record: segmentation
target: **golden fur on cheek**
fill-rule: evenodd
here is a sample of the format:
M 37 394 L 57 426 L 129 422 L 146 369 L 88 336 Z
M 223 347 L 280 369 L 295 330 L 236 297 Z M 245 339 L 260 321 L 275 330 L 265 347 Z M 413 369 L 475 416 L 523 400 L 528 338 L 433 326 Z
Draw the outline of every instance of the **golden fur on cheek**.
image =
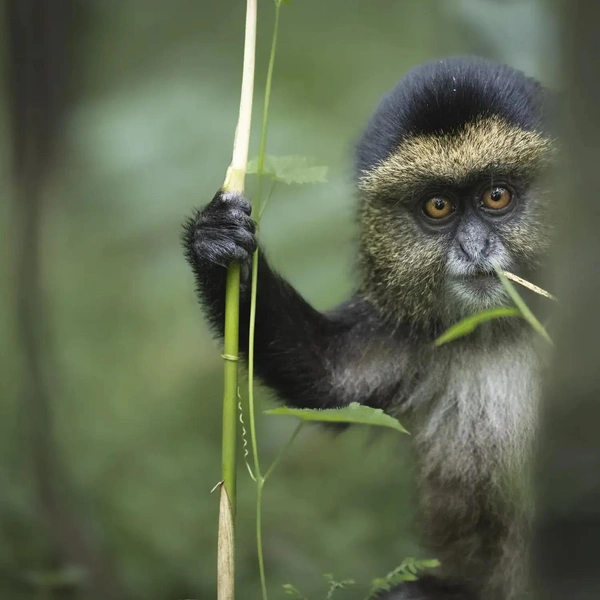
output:
M 387 314 L 395 314 L 399 320 L 407 318 L 421 321 L 431 315 L 431 307 L 435 306 L 441 277 L 443 272 L 445 257 L 445 251 L 438 241 L 424 237 L 412 215 L 398 215 L 398 210 L 407 210 L 402 207 L 391 207 L 382 203 L 372 204 L 366 201 L 361 208 L 362 233 L 360 259 L 364 278 L 363 293 L 377 306 Z

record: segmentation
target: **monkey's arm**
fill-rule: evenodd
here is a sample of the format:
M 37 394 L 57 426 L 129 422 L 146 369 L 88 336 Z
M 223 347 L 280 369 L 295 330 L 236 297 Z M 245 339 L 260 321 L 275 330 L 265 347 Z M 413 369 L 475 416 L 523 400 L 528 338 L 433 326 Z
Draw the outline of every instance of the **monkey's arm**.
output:
M 308 304 L 289 283 L 272 271 L 262 252 L 259 256 L 257 308 L 255 338 L 255 371 L 262 381 L 275 390 L 285 403 L 296 407 L 309 408 L 339 407 L 354 402 L 385 408 L 399 392 L 398 369 L 388 369 L 385 377 L 375 365 L 382 355 L 389 336 L 377 335 L 382 327 L 374 310 L 365 300 L 355 298 L 327 314 L 320 313 Z M 219 192 L 210 204 L 195 214 L 185 225 L 183 242 L 187 258 L 194 272 L 200 300 L 213 330 L 222 338 L 224 321 L 226 269 L 234 261 L 241 262 L 243 278 L 240 301 L 240 352 L 245 355 L 248 350 L 248 329 L 250 305 L 250 283 L 248 275 L 252 253 L 256 247 L 255 227 L 250 215 L 250 204 L 240 195 Z

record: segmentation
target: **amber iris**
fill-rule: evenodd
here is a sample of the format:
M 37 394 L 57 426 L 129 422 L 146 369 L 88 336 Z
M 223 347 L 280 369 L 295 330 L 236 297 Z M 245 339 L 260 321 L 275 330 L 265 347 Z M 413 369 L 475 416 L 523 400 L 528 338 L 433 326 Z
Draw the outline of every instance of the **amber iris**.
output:
M 485 191 L 482 197 L 483 204 L 486 208 L 494 210 L 499 210 L 507 207 L 510 203 L 512 199 L 512 195 L 510 191 L 502 187 L 492 187 Z
M 454 208 L 453 204 L 448 199 L 441 197 L 435 197 L 430 199 L 425 203 L 424 208 L 426 215 L 433 219 L 441 219 L 448 216 L 453 212 Z

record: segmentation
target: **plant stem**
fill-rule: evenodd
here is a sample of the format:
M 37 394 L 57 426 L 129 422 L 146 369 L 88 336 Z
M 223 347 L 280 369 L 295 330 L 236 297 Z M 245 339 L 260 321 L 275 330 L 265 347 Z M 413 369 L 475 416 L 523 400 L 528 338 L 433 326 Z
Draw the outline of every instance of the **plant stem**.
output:
M 244 191 L 245 175 L 247 167 L 250 136 L 254 80 L 257 12 L 257 0 L 247 0 L 243 69 L 239 114 L 234 139 L 232 160 L 227 172 L 223 189 L 240 193 Z
M 224 361 L 222 472 L 223 485 L 221 492 L 219 519 L 218 554 L 218 600 L 235 600 L 235 568 L 234 519 L 236 504 L 236 462 L 237 428 L 238 357 L 239 345 L 239 295 L 240 269 L 239 265 L 232 265 L 227 272 L 225 307 Z M 232 160 L 226 174 L 223 190 L 243 193 L 250 137 L 254 79 L 257 7 L 257 0 L 247 0 L 243 69 L 239 115 L 234 140 Z
M 495 268 L 496 272 L 501 282 L 507 291 L 509 295 L 517 307 L 521 312 L 522 316 L 527 320 L 534 330 L 538 332 L 550 345 L 553 345 L 552 340 L 543 326 L 535 316 L 501 269 Z
M 253 207 L 257 220 L 260 220 L 261 212 L 263 172 L 266 155 L 268 116 L 271 90 L 278 36 L 279 22 L 281 4 L 281 0 L 275 0 L 275 18 L 273 32 L 267 76 L 265 87 L 265 94 L 263 110 L 261 134 L 257 164 L 257 174 L 258 180 L 256 201 Z
M 236 263 L 230 267 L 227 274 L 225 308 L 224 347 L 224 377 L 223 410 L 222 453 L 222 477 L 231 506 L 232 512 L 235 516 L 236 504 L 236 458 L 237 436 L 237 403 L 238 369 L 239 312 L 239 301 L 240 267 Z
M 256 480 L 257 490 L 256 513 L 256 531 L 257 549 L 261 587 L 261 591 L 263 600 L 267 600 L 268 596 L 266 584 L 266 577 L 264 563 L 264 557 L 262 543 L 262 495 L 265 479 L 261 477 Z
M 257 491 L 256 524 L 256 536 L 262 596 L 263 600 L 267 600 L 268 596 L 267 592 L 262 543 L 262 493 L 265 480 L 261 474 L 256 433 L 254 395 L 254 341 L 256 321 L 256 312 L 258 273 L 258 250 L 253 254 L 252 267 L 251 299 L 249 325 L 248 382 L 249 423 Z M 275 20 L 266 82 L 260 143 L 257 164 L 257 193 L 253 207 L 253 213 L 258 225 L 262 213 L 261 206 L 262 186 L 266 151 L 268 116 L 271 89 L 278 34 L 281 0 L 275 0 Z
M 248 381 L 249 424 L 255 471 L 257 479 L 261 476 L 256 434 L 254 402 L 254 341 L 256 321 L 257 288 L 258 280 L 258 249 L 253 256 L 252 269 L 251 296 L 249 326 Z M 261 213 L 262 189 L 267 137 L 268 115 L 276 50 L 279 24 L 280 2 L 275 0 L 275 20 L 266 82 L 260 143 L 257 164 L 257 174 L 258 180 L 257 193 L 253 207 L 253 213 L 258 225 L 260 221 Z
M 269 477 L 285 455 L 295 440 L 303 426 L 305 422 L 300 422 L 289 439 L 284 447 L 279 451 L 270 467 L 264 476 L 257 477 L 256 481 L 257 489 L 256 518 L 256 532 L 257 548 L 262 596 L 264 600 L 268 597 L 266 585 L 266 579 L 264 563 L 264 557 L 262 543 L 262 497 L 264 485 Z
M 226 294 L 224 356 L 223 433 L 222 465 L 223 469 L 223 480 L 233 512 L 235 514 L 236 496 L 236 457 L 237 423 L 238 356 L 239 342 L 239 293 L 240 271 L 239 265 L 232 265 L 227 272 Z M 228 169 L 223 187 L 225 191 L 243 192 L 247 165 L 251 120 L 254 78 L 257 0 L 247 0 L 243 72 L 239 116 L 235 134 L 232 161 Z
M 278 454 L 264 476 L 262 481 L 266 481 L 275 469 L 281 460 L 285 455 L 293 443 L 303 427 L 305 423 L 304 421 L 300 421 L 297 426 L 292 435 L 286 444 Z

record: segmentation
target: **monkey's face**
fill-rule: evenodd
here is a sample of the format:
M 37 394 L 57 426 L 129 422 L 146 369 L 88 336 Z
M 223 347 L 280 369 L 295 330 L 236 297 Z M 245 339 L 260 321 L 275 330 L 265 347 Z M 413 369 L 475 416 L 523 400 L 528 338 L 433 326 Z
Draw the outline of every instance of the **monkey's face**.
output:
M 496 268 L 517 273 L 527 272 L 536 266 L 548 247 L 549 239 L 548 206 L 537 180 L 551 153 L 550 141 L 537 133 L 523 130 L 494 116 L 472 122 L 453 135 L 415 137 L 405 140 L 391 156 L 361 177 L 361 253 L 367 295 L 387 312 L 396 310 L 399 316 L 420 319 L 435 318 L 452 320 L 484 309 L 505 305 L 508 301 L 506 293 L 495 272 Z

